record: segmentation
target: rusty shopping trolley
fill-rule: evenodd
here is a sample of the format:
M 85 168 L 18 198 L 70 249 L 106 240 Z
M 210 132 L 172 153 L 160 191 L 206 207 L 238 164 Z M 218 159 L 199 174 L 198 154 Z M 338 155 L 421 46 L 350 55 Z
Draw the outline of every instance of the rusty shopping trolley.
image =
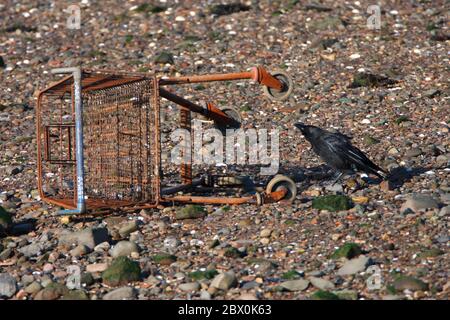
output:
M 194 178 L 192 174 L 192 163 L 182 163 L 179 170 L 181 178 L 181 184 L 168 186 L 162 183 L 164 174 L 161 165 L 160 98 L 164 98 L 180 106 L 180 123 L 183 128 L 191 130 L 190 121 L 192 112 L 201 114 L 222 128 L 241 126 L 239 114 L 232 110 L 221 110 L 211 103 L 203 107 L 169 91 L 164 88 L 172 85 L 250 79 L 262 84 L 265 94 L 276 100 L 286 99 L 292 91 L 293 82 L 285 72 L 268 73 L 263 67 L 256 67 L 247 72 L 180 77 L 161 78 L 144 73 L 131 73 L 90 70 L 75 67 L 55 69 L 51 73 L 67 73 L 66 77 L 39 92 L 37 102 L 37 161 L 38 187 L 42 201 L 66 208 L 59 213 L 70 215 L 119 208 L 123 210 L 155 207 L 161 204 L 174 202 L 216 204 L 266 203 L 294 199 L 296 195 L 296 184 L 288 177 L 277 175 L 270 181 L 264 192 L 254 192 L 245 196 L 223 197 L 199 195 L 198 189 L 217 188 L 218 180 L 209 174 Z

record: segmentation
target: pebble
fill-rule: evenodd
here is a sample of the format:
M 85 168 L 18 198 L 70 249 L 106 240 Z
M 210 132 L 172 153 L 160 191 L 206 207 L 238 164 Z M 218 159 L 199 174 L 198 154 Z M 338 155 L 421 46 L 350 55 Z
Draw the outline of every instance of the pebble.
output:
M 21 281 L 20 281 L 23 286 L 26 286 L 33 282 L 34 282 L 35 279 L 33 275 L 32 275 L 27 274 L 22 276 Z
M 24 289 L 26 293 L 34 295 L 42 289 L 42 287 L 40 283 L 36 281 L 35 281 L 30 284 Z
M 394 281 L 393 285 L 396 290 L 399 291 L 409 290 L 414 291 L 424 291 L 428 290 L 428 284 L 416 278 L 408 276 L 400 276 Z
M 179 289 L 186 292 L 198 291 L 200 288 L 200 284 L 197 282 L 191 282 L 189 283 L 183 283 L 179 285 Z
M 314 287 L 315 287 L 322 290 L 333 290 L 335 289 L 335 285 L 330 281 L 322 278 L 314 277 L 309 277 L 308 279 Z
M 119 230 L 119 232 L 120 236 L 124 238 L 128 236 L 133 232 L 134 232 L 138 230 L 138 224 L 136 220 L 132 220 L 134 221 L 129 222 L 121 227 Z
M 70 253 L 72 257 L 80 257 L 90 252 L 90 248 L 85 245 L 78 245 L 78 246 L 71 250 Z
M 438 216 L 440 217 L 444 217 L 450 215 L 450 206 L 446 206 L 442 208 L 441 209 L 439 212 Z
M 109 242 L 103 242 L 101 243 L 96 246 L 95 245 L 94 251 L 97 252 L 105 252 L 109 250 L 111 246 L 110 246 Z
M 115 258 L 122 256 L 128 256 L 132 254 L 133 252 L 138 253 L 139 249 L 137 245 L 133 242 L 129 241 L 119 241 L 111 250 L 111 256 Z
M 397 300 L 402 300 L 406 299 L 402 296 L 398 295 L 384 295 L 382 298 L 382 300 L 390 300 L 388 301 Z
M 222 273 L 221 273 L 214 278 L 210 286 L 214 288 L 223 290 L 227 290 L 236 285 L 237 283 L 237 278 L 234 272 L 230 271 Z
M 75 232 L 64 230 L 59 236 L 58 240 L 60 245 L 73 245 L 71 244 L 85 245 L 92 250 L 96 247 L 95 246 L 106 241 L 107 243 L 109 240 L 108 230 L 105 228 L 87 228 L 82 230 Z
M 414 194 L 412 195 L 407 197 L 405 202 L 400 209 L 402 213 L 408 209 L 414 210 L 412 211 L 416 212 L 420 212 L 418 211 L 434 208 L 439 208 L 439 202 L 433 197 L 428 195 L 420 194 Z
M 33 257 L 39 255 L 43 253 L 47 250 L 48 247 L 42 243 L 40 242 L 34 242 L 30 244 L 19 249 L 18 251 L 27 257 Z
M 286 281 L 280 284 L 280 287 L 288 291 L 302 291 L 307 289 L 310 283 L 308 280 L 300 279 L 296 280 L 292 280 Z
M 406 299 L 446 299 L 449 294 L 439 289 L 448 281 L 448 254 L 420 259 L 421 252 L 435 247 L 448 252 L 448 231 L 450 154 L 448 112 L 448 85 L 441 65 L 448 60 L 446 14 L 431 1 L 417 1 L 400 9 L 388 6 L 382 22 L 396 27 L 390 33 L 371 32 L 364 28 L 366 16 L 364 4 L 351 0 L 349 11 L 328 0 L 329 9 L 320 8 L 315 1 L 278 1 L 279 8 L 260 1 L 227 1 L 230 5 L 204 7 L 206 3 L 191 1 L 187 7 L 182 1 L 136 1 L 123 10 L 116 6 L 111 15 L 98 15 L 102 2 L 82 0 L 82 16 L 87 18 L 82 40 L 74 47 L 61 23 L 38 24 L 42 21 L 60 21 L 62 11 L 43 6 L 37 8 L 15 1 L 13 6 L 1 2 L 0 11 L 9 15 L 0 28 L 0 73 L 3 89 L 0 99 L 0 204 L 14 221 L 6 222 L 8 234 L 0 226 L 0 270 L 17 278 L 19 290 L 12 299 L 33 299 L 38 292 L 24 296 L 25 289 L 35 281 L 46 286 L 53 281 L 65 283 L 68 265 L 77 264 L 85 274 L 87 265 L 112 263 L 110 248 L 120 240 L 133 241 L 142 251 L 129 254 L 143 267 L 142 277 L 157 277 L 157 285 L 136 281 L 142 288 L 134 298 L 157 299 L 199 298 L 236 299 L 255 296 L 260 299 L 306 299 L 318 289 L 312 284 L 305 291 L 279 292 L 277 286 L 284 281 L 303 278 L 279 278 L 292 270 L 318 270 L 316 277 L 331 281 L 337 288 L 355 291 L 365 300 L 382 299 L 395 277 L 390 271 L 410 273 L 429 283 L 429 291 L 405 289 Z M 171 76 L 180 76 L 244 71 L 245 67 L 266 62 L 269 73 L 277 66 L 291 75 L 295 83 L 294 94 L 283 102 L 268 103 L 258 88 L 243 80 L 193 86 L 178 92 L 189 100 L 198 102 L 212 96 L 217 103 L 236 107 L 243 118 L 243 128 L 280 128 L 280 168 L 296 180 L 300 191 L 294 203 L 265 204 L 262 208 L 252 205 L 204 205 L 205 213 L 187 220 L 175 220 L 177 210 L 184 204 L 172 205 L 120 215 L 113 227 L 104 217 L 66 219 L 64 226 L 55 215 L 57 208 L 41 201 L 36 185 L 36 140 L 34 92 L 61 78 L 38 70 L 82 64 L 89 68 L 139 71 Z M 311 149 L 309 144 L 292 126 L 298 121 L 339 130 L 353 136 L 353 142 L 375 162 L 392 173 L 392 187 L 372 176 L 368 183 L 343 192 L 353 199 L 365 197 L 369 200 L 339 214 L 331 211 L 326 214 L 312 208 L 312 198 L 342 191 L 341 187 L 327 188 L 327 168 Z M 382 290 L 367 290 L 366 282 L 369 272 L 342 278 L 335 273 L 346 262 L 345 257 L 334 259 L 335 266 L 328 265 L 333 250 L 348 242 L 359 244 L 383 269 Z M 192 294 L 179 290 L 180 283 L 189 281 L 191 272 L 208 268 L 212 261 L 211 270 L 233 270 L 240 283 L 225 293 L 212 287 L 206 291 L 213 279 L 198 279 L 201 289 Z M 162 163 L 169 164 L 163 151 L 171 147 L 169 134 L 179 123 L 179 115 L 172 103 L 162 106 Z M 400 209 L 407 196 L 415 193 L 431 195 L 440 205 L 407 215 L 401 214 Z M 257 174 L 257 166 L 232 166 L 213 168 L 214 174 L 250 175 L 261 193 L 268 179 Z M 59 239 L 61 234 L 105 227 L 110 236 L 98 240 L 86 231 L 86 238 L 75 236 L 65 244 Z M 90 299 L 100 299 L 110 291 L 95 272 L 87 288 Z M 61 191 L 57 173 L 61 166 L 55 165 L 53 172 L 46 172 L 55 182 L 45 186 L 44 193 L 57 194 Z M 157 252 L 176 253 L 177 259 L 166 259 L 169 265 L 161 265 L 152 259 Z M 82 244 L 95 251 L 78 258 L 71 256 L 71 250 Z M 46 247 L 26 256 L 19 250 L 37 241 Z M 363 60 L 374 55 L 394 64 L 378 67 Z M 245 248 L 246 257 L 221 255 L 230 245 L 238 250 Z M 37 296 L 62 299 L 58 290 L 47 291 Z M 179 166 L 169 165 L 168 184 L 179 172 Z M 304 40 L 298 29 L 300 21 L 311 36 Z M 162 243 L 168 236 L 177 239 L 173 246 Z M 49 262 L 55 269 L 46 275 L 42 270 Z M 252 259 L 267 259 L 258 269 Z M 36 280 L 22 281 L 25 274 L 32 274 Z M 263 229 L 275 230 L 268 236 L 260 236 Z M 243 3 L 251 8 L 246 12 L 238 13 Z M 186 274 L 182 281 L 173 277 L 178 272 Z M 124 132 L 132 145 L 139 141 Z M 238 240 L 249 240 L 253 243 L 234 245 Z M 236 189 L 231 196 L 241 197 L 241 191 Z M 74 187 L 63 178 L 63 187 Z M 207 248 L 214 239 L 215 249 Z M 63 120 L 70 122 L 70 115 L 66 114 Z M 176 17 L 183 17 L 185 21 L 175 21 Z M 194 171 L 208 169 L 202 165 Z M 133 308 L 124 308 L 131 315 Z
M 108 264 L 106 263 L 98 263 L 94 264 L 90 264 L 86 266 L 86 271 L 90 273 L 97 273 L 105 271 L 108 267 Z
M 109 292 L 103 296 L 103 300 L 130 300 L 135 298 L 136 296 L 136 291 L 134 288 L 130 287 L 122 287 L 117 289 L 116 289 Z
M 341 268 L 337 271 L 337 275 L 342 276 L 351 275 L 364 271 L 369 264 L 371 259 L 363 255 L 361 255 L 356 258 L 350 259 L 352 260 L 347 260 Z
M 163 243 L 164 247 L 170 250 L 170 249 L 172 250 L 178 247 L 181 243 L 181 241 L 175 237 L 172 236 L 170 237 L 165 238 Z
M 260 236 L 263 238 L 267 238 L 270 237 L 270 236 L 272 232 L 272 230 L 268 229 L 264 229 L 260 232 Z
M 407 150 L 405 154 L 406 159 L 407 158 L 411 158 L 416 157 L 422 154 L 424 152 L 419 148 L 414 148 Z
M 203 300 L 211 300 L 211 295 L 208 291 L 204 290 L 202 290 L 200 294 L 200 299 Z
M 43 266 L 42 271 L 45 273 L 50 273 L 54 271 L 54 267 L 53 264 L 49 263 L 47 263 Z
M 6 273 L 1 273 L 0 276 L 0 298 L 3 297 L 12 298 L 17 291 L 17 287 L 16 280 L 10 275 Z

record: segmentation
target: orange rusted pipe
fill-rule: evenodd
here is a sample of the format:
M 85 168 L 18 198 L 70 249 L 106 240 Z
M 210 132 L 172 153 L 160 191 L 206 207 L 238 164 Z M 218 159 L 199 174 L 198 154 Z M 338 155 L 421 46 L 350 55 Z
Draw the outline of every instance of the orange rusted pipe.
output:
M 227 204 L 231 205 L 236 204 L 240 204 L 252 202 L 256 200 L 254 196 L 242 197 L 238 198 L 218 197 L 214 197 L 192 196 L 176 196 L 172 197 L 163 198 L 161 202 L 173 202 L 171 201 L 178 202 L 196 203 L 211 204 Z
M 286 195 L 288 191 L 288 189 L 282 186 L 281 186 L 277 188 L 277 191 L 271 192 L 271 193 L 267 195 L 266 202 L 277 202 L 283 199 Z
M 159 80 L 160 85 L 188 84 L 193 83 L 200 83 L 218 81 L 242 80 L 245 79 L 255 79 L 257 76 L 257 72 L 255 68 L 252 71 L 236 73 L 215 74 L 205 75 L 191 76 L 179 77 L 175 77 L 163 78 Z
M 160 96 L 181 106 L 186 108 L 195 113 L 199 113 L 208 118 L 215 121 L 217 123 L 226 125 L 230 124 L 230 125 L 234 124 L 235 120 L 231 118 L 219 109 L 215 107 L 210 102 L 207 107 L 208 108 L 204 108 L 192 102 L 170 92 L 161 88 L 160 87 L 159 92 Z
M 166 85 L 185 84 L 200 83 L 218 81 L 226 81 L 239 80 L 250 79 L 254 81 L 274 89 L 280 90 L 283 88 L 283 84 L 279 80 L 275 78 L 266 71 L 261 65 L 257 67 L 253 67 L 251 71 L 245 72 L 233 73 L 215 74 L 194 76 L 174 77 L 163 78 L 159 80 L 159 85 Z

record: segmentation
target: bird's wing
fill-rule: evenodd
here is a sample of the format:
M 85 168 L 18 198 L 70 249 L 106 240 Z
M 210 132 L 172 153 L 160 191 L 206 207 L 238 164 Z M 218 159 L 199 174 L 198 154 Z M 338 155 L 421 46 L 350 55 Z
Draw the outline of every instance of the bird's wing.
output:
M 375 164 L 360 150 L 352 145 L 351 145 L 350 141 L 341 135 L 330 134 L 324 136 L 322 140 L 330 150 L 338 156 L 343 158 L 347 162 L 355 165 L 359 169 L 363 171 L 367 171 L 381 177 L 384 176 L 384 171 Z

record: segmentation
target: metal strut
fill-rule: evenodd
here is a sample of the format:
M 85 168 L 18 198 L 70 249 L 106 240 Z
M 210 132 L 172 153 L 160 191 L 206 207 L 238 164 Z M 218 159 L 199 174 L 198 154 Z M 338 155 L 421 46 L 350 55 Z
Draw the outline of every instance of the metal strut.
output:
M 57 211 L 59 215 L 71 215 L 84 214 L 86 211 L 84 184 L 84 167 L 83 144 L 83 131 L 82 110 L 81 87 L 81 67 L 72 67 L 70 68 L 57 68 L 50 71 L 54 74 L 72 73 L 74 81 L 75 118 L 76 162 L 76 173 L 77 179 L 76 183 L 77 187 L 77 208 Z

